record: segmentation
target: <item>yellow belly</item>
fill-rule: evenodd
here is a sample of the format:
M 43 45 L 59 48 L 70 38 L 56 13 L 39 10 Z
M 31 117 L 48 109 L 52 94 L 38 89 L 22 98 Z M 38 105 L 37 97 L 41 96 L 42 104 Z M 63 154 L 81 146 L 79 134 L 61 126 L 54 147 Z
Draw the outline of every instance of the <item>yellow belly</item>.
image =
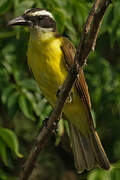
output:
M 53 107 L 56 101 L 56 94 L 58 90 L 58 89 L 62 84 L 67 74 L 67 70 L 65 66 L 65 63 L 63 54 L 60 47 L 62 39 L 57 38 L 59 39 L 54 39 L 50 41 L 46 42 L 42 42 L 39 44 L 34 44 L 34 42 L 30 41 L 29 45 L 28 54 L 28 63 L 33 73 L 35 78 L 38 83 L 41 90 L 43 94 L 47 99 Z M 68 120 L 70 120 L 75 126 L 79 128 L 82 133 L 85 134 L 88 132 L 89 128 L 86 113 L 81 101 L 80 97 L 76 91 L 75 87 L 73 87 L 72 92 L 73 94 L 71 103 L 67 103 L 64 108 L 64 113 Z

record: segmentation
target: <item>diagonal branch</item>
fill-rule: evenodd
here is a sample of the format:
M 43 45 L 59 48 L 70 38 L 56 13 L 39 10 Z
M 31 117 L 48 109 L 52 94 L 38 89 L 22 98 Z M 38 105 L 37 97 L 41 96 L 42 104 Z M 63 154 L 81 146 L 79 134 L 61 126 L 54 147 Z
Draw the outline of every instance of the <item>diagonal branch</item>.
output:
M 76 52 L 76 53 L 73 66 L 69 72 L 63 84 L 58 97 L 55 107 L 49 119 L 47 124 L 48 128 L 44 127 L 38 136 L 35 144 L 30 153 L 26 162 L 23 170 L 20 175 L 19 180 L 28 180 L 33 170 L 36 161 L 41 150 L 43 149 L 47 142 L 51 132 L 48 130 L 53 128 L 53 122 L 59 120 L 62 114 L 63 108 L 70 91 L 74 83 L 81 68 L 85 65 L 86 61 L 87 58 L 91 50 L 94 49 L 96 42 L 97 37 L 100 27 L 104 14 L 107 8 L 111 2 L 111 0 L 95 0 L 95 2 L 90 12 L 85 25 L 80 43 Z

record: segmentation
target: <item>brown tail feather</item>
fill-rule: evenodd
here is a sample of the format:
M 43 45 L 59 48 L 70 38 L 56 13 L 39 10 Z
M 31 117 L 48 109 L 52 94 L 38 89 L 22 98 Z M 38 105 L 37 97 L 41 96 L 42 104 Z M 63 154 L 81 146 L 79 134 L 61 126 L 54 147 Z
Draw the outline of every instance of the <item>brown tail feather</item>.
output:
M 102 146 L 99 138 L 97 134 L 97 132 L 92 132 L 90 133 L 86 136 L 82 135 L 79 130 L 75 127 L 69 122 L 70 132 L 70 137 L 72 146 L 73 154 L 74 154 L 75 164 L 78 171 L 78 173 L 80 173 L 84 171 L 86 168 L 86 170 L 90 170 L 94 168 L 95 167 L 100 167 L 107 170 L 110 168 L 110 164 L 105 152 Z

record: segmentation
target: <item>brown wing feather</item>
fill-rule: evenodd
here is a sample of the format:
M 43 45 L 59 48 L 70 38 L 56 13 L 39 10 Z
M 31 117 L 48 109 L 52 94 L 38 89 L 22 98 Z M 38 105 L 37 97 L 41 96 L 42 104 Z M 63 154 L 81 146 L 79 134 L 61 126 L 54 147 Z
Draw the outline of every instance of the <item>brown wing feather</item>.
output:
M 79 94 L 84 106 L 88 113 L 89 117 L 88 120 L 89 118 L 90 123 L 92 126 L 93 128 L 93 123 L 90 108 L 91 110 L 91 106 L 90 97 L 89 95 L 87 83 L 86 83 L 83 70 L 80 70 L 79 76 L 77 78 L 75 82 L 75 86 L 77 90 L 77 91 Z M 66 63 L 68 71 L 69 70 L 74 62 L 74 58 L 76 50 L 72 43 L 66 38 L 64 36 L 63 41 L 61 48 L 63 52 L 65 61 Z
M 75 86 L 79 94 L 84 107 L 86 110 L 86 114 L 88 117 L 89 124 L 92 132 L 88 133 L 88 136 L 84 136 L 72 123 L 68 121 L 69 126 L 70 130 L 70 134 L 72 147 L 75 161 L 76 167 L 79 173 L 81 173 L 85 169 L 89 170 L 95 167 L 97 167 L 99 166 L 107 170 L 110 168 L 110 164 L 105 152 L 102 146 L 99 138 L 94 128 L 93 121 L 91 113 L 91 106 L 90 99 L 88 91 L 88 88 L 85 79 L 83 70 L 81 70 L 77 79 L 75 82 Z M 75 49 L 71 42 L 66 38 L 63 38 L 62 50 L 64 54 L 64 58 L 67 65 L 67 69 L 69 70 L 73 63 L 75 54 Z

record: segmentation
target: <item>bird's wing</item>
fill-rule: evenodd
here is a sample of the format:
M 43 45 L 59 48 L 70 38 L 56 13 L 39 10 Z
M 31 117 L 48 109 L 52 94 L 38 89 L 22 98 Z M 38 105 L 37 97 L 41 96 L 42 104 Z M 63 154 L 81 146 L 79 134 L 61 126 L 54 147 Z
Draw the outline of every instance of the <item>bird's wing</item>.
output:
M 75 86 L 80 97 L 83 103 L 83 105 L 86 110 L 88 116 L 89 122 L 92 128 L 94 127 L 91 113 L 91 106 L 90 97 L 89 95 L 87 83 L 86 83 L 83 70 L 81 69 L 79 73 L 79 75 L 76 80 L 75 82 Z M 61 47 L 62 50 L 64 55 L 65 62 L 67 66 L 68 71 L 69 70 L 73 64 L 74 62 L 74 58 L 76 50 L 72 43 L 66 38 L 64 36 L 63 41 Z

